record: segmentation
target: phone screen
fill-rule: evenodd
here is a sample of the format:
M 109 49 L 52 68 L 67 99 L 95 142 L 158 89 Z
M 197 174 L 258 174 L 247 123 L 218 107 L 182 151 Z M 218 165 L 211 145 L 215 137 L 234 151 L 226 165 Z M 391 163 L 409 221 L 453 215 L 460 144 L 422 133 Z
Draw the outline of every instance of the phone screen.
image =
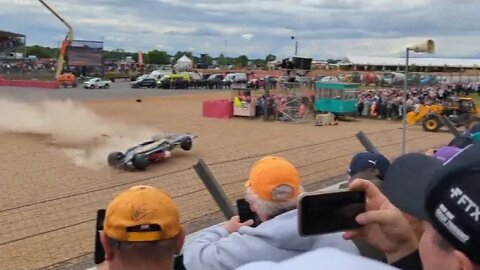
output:
M 103 225 L 105 217 L 106 210 L 104 209 L 100 209 L 98 210 L 97 211 L 97 215 L 95 233 L 95 243 L 94 258 L 94 262 L 95 264 L 99 264 L 103 262 L 104 260 L 105 254 L 100 238 L 100 233 L 103 229 Z
M 304 236 L 337 232 L 357 228 L 362 226 L 355 221 L 355 217 L 359 214 L 365 212 L 365 193 L 354 191 L 339 191 L 341 192 L 323 193 L 306 193 L 302 195 L 299 200 L 298 214 L 299 222 L 299 233 Z

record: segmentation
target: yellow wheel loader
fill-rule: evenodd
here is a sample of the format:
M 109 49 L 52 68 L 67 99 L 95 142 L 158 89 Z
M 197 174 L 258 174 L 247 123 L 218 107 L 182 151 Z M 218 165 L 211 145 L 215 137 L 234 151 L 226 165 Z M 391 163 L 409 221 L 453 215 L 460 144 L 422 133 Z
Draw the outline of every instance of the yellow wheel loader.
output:
M 416 111 L 412 111 L 407 114 L 406 120 L 409 125 L 415 125 L 421 123 L 424 130 L 428 132 L 437 132 L 444 124 L 442 120 L 442 116 L 446 116 L 456 127 L 464 126 L 468 128 L 475 123 L 480 120 L 479 116 L 477 114 L 477 108 L 472 98 L 468 97 L 461 97 L 459 98 L 448 98 L 443 104 L 425 105 L 420 105 Z

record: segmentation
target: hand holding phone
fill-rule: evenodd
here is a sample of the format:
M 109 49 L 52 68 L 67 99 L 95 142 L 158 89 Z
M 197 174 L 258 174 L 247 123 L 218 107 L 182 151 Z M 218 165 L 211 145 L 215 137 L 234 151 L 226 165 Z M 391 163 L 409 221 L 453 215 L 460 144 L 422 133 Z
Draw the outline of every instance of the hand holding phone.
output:
M 240 222 L 243 223 L 251 219 L 252 221 L 253 219 L 254 223 L 251 227 L 255 227 L 259 225 L 261 223 L 257 215 L 250 209 L 250 205 L 247 200 L 243 199 L 237 199 L 236 203 L 238 214 L 240 218 Z
M 362 190 L 366 192 L 367 203 L 366 206 L 370 215 L 364 215 L 360 220 L 364 226 L 359 230 L 354 230 L 346 231 L 343 235 L 344 239 L 351 240 L 360 237 L 364 240 L 384 253 L 388 261 L 393 262 L 409 254 L 418 249 L 418 240 L 414 230 L 409 222 L 400 210 L 393 205 L 372 182 L 366 180 L 356 179 L 348 186 L 352 190 Z
M 335 191 L 333 192 L 311 192 L 300 195 L 298 205 L 298 229 L 300 235 L 305 236 L 320 234 L 324 234 L 342 231 L 349 230 L 361 227 L 361 225 L 357 223 L 355 219 L 358 214 L 365 212 L 365 193 L 362 191 Z

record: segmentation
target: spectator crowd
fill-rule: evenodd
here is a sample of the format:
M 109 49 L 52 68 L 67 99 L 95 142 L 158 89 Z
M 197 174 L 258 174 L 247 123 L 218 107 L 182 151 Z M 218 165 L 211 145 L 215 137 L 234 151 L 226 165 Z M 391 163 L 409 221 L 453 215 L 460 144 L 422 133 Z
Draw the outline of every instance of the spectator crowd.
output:
M 29 72 L 55 72 L 57 61 L 56 59 L 37 59 L 34 58 L 30 59 L 10 59 L 0 60 L 0 74 L 28 73 Z M 115 72 L 121 74 L 129 74 L 139 72 L 144 72 L 144 68 L 139 66 L 135 63 L 131 62 L 119 61 L 109 61 L 107 60 L 100 69 L 105 73 L 110 72 Z M 64 69 L 77 73 L 85 72 L 85 68 L 81 67 L 68 66 Z M 89 74 L 83 74 L 85 76 Z
M 5 61 L 0 60 L 0 74 L 14 74 L 18 73 L 41 72 L 54 72 L 56 67 L 56 60 L 44 60 L 40 61 L 32 60 Z
M 365 192 L 365 211 L 354 218 L 361 227 L 347 231 L 302 237 L 299 232 L 299 212 L 297 208 L 297 201 L 300 194 L 304 193 L 300 174 L 294 165 L 282 157 L 268 156 L 257 161 L 251 169 L 249 177 L 245 184 L 245 198 L 253 217 L 242 221 L 238 215 L 225 222 L 205 229 L 184 249 L 185 232 L 180 223 L 180 214 L 172 198 L 161 189 L 149 186 L 136 186 L 120 194 L 111 201 L 107 208 L 101 240 L 105 253 L 105 260 L 96 269 L 140 269 L 144 270 L 157 269 L 261 270 L 266 269 L 380 269 L 471 270 L 480 269 L 480 139 L 480 123 L 459 137 L 455 138 L 446 145 L 423 153 L 409 153 L 401 156 L 391 162 L 380 153 L 364 152 L 356 154 L 352 159 L 348 169 L 348 179 L 337 189 Z
M 365 90 L 359 94 L 357 108 L 358 115 L 366 117 L 371 117 L 383 119 L 398 119 L 402 118 L 403 108 L 403 89 L 393 88 L 377 89 Z M 476 83 L 470 83 L 451 85 L 444 85 L 436 87 L 410 88 L 407 92 L 407 98 L 406 105 L 407 112 L 414 110 L 415 106 L 421 104 L 426 105 L 439 104 L 451 97 L 466 96 L 476 93 L 480 95 L 480 82 Z

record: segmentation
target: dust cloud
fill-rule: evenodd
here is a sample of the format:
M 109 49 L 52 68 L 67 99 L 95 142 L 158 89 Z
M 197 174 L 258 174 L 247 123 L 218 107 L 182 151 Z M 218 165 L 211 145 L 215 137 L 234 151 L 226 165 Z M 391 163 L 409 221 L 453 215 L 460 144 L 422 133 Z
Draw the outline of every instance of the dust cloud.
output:
M 64 101 L 50 100 L 38 102 L 27 102 L 10 99 L 0 99 L 0 133 L 15 133 L 39 135 L 44 135 L 50 145 L 61 148 L 74 164 L 78 166 L 97 170 L 108 165 L 106 161 L 108 153 L 114 151 L 123 151 L 132 146 L 149 139 L 154 135 L 163 135 L 160 131 L 153 128 L 130 124 L 103 118 L 81 104 L 70 100 Z

